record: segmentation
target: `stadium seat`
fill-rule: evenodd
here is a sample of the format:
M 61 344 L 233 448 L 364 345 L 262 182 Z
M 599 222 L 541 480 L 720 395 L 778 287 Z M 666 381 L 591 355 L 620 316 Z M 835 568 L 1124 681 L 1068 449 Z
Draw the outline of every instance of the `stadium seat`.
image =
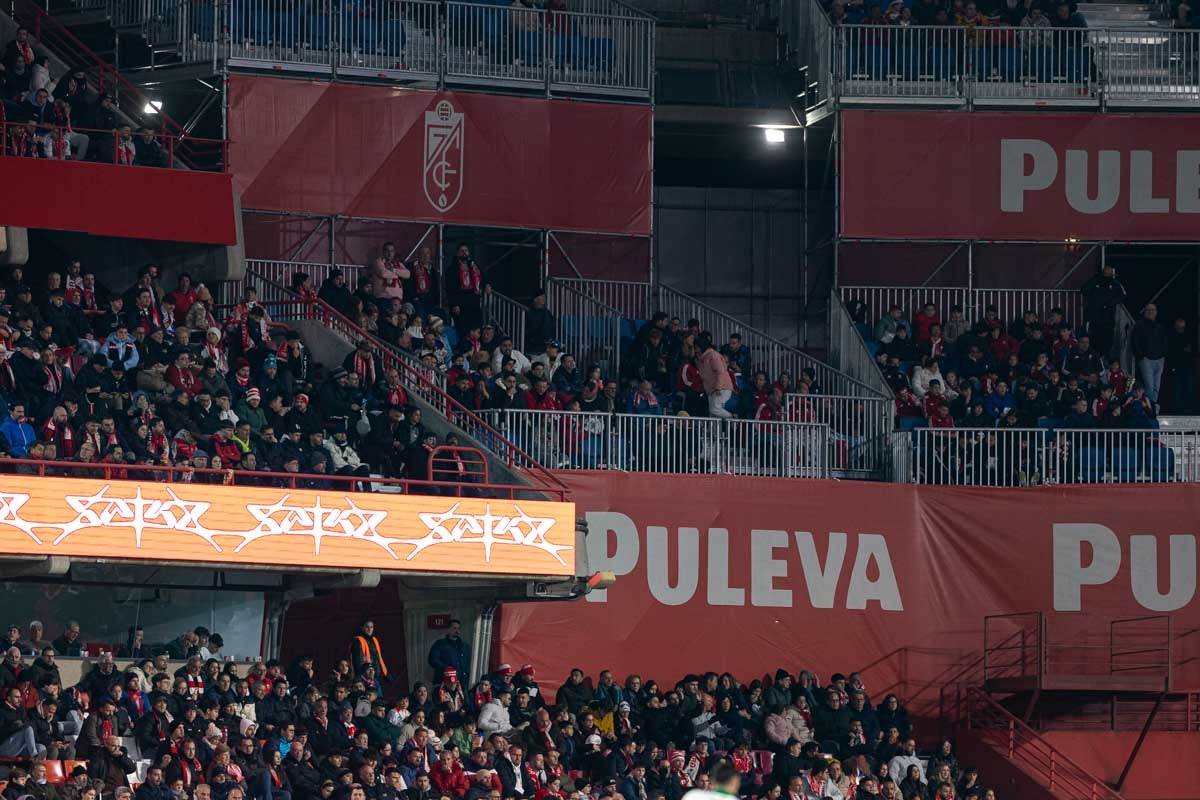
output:
M 48 784 L 55 785 L 64 785 L 67 781 L 67 773 L 64 767 L 64 763 L 59 760 L 46 760 L 43 762 L 46 769 L 46 779 Z
M 1134 447 L 1124 447 L 1113 449 L 1113 471 L 1116 480 L 1120 482 L 1132 482 L 1138 480 L 1142 472 L 1143 449 Z
M 1054 418 L 1046 417 L 1048 418 L 1042 418 L 1037 421 L 1037 427 L 1040 428 L 1052 430 L 1062 425 L 1062 419 Z
M 900 419 L 900 430 L 912 430 L 925 427 L 925 419 L 918 417 L 905 417 Z
M 1159 482 L 1173 481 L 1175 472 L 1174 467 L 1175 453 L 1170 447 L 1152 446 L 1145 451 L 1145 465 L 1151 481 Z
M 1099 482 L 1103 480 L 1107 467 L 1107 451 L 1102 448 L 1094 448 L 1080 447 L 1077 452 L 1077 457 L 1074 464 L 1075 468 L 1075 474 L 1068 477 L 1068 482 L 1080 481 L 1087 482 Z

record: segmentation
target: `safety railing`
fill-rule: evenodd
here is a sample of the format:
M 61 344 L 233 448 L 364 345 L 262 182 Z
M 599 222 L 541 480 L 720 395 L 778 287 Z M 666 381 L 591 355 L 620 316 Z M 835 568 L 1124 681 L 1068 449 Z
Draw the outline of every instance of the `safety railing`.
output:
M 1109 625 L 1109 674 L 1164 676 L 1169 687 L 1173 670 L 1172 647 L 1173 638 L 1171 617 L 1164 614 L 1114 620 Z
M 983 691 L 970 686 L 962 696 L 963 706 L 955 711 L 960 723 L 976 733 L 999 754 L 1020 765 L 1028 775 L 1047 788 L 1054 796 L 1095 800 L 1122 800 L 1121 795 L 1112 789 L 1107 783 L 1093 775 L 1056 749 L 1031 727 L 1013 715 Z
M 843 100 L 867 99 L 871 102 L 1028 103 L 1095 104 L 1099 102 L 1185 104 L 1200 100 L 1200 30 L 1056 28 L 1046 24 L 1023 27 L 991 26 L 930 26 L 844 25 L 834 28 L 833 65 L 835 89 Z
M 1046 635 L 1044 614 L 1038 612 L 1021 612 L 986 616 L 984 620 L 984 648 L 982 658 L 982 681 L 1012 678 L 1035 678 L 1045 672 L 1045 645 Z
M 547 468 L 690 474 L 717 474 L 803 478 L 829 478 L 829 427 L 815 424 L 632 414 L 495 409 L 477 412 Z
M 311 276 L 314 288 L 319 289 L 335 268 L 341 270 L 346 279 L 346 285 L 353 291 L 359 277 L 365 268 L 360 265 L 332 265 L 325 263 L 278 260 L 246 259 L 247 270 L 266 281 L 285 287 L 292 285 L 294 275 L 301 272 Z
M 829 427 L 830 448 L 829 463 L 832 470 L 847 477 L 886 477 L 891 467 L 890 437 L 893 427 L 894 403 L 890 398 L 875 397 L 800 394 L 794 393 L 785 396 L 781 412 L 783 421 L 796 423 L 819 424 Z
M 0 474 L 35 477 L 71 477 L 111 481 L 151 481 L 157 483 L 194 483 L 218 486 L 261 487 L 358 492 L 371 489 L 384 492 L 418 494 L 463 495 L 511 499 L 537 499 L 540 494 L 556 500 L 567 500 L 571 497 L 565 486 L 532 487 L 489 482 L 486 471 L 471 461 L 461 479 L 416 480 L 379 477 L 344 476 L 324 473 L 277 471 L 239 467 L 198 467 L 193 464 L 157 465 L 103 462 L 57 461 L 5 458 L 0 466 Z M 438 448 L 429 460 L 437 475 L 454 475 L 443 464 L 446 448 Z M 457 448 L 465 454 L 472 448 Z
M 496 3 L 425 0 L 347 0 L 311 5 L 293 0 L 175 0 L 174 8 L 164 12 L 163 27 L 174 27 L 184 61 L 227 60 L 231 63 L 285 70 L 377 77 L 444 80 L 449 83 L 518 86 L 555 92 L 650 97 L 653 77 L 654 18 L 608 0 L 590 0 L 578 10 L 560 11 Z M 113 0 L 120 5 L 140 0 Z
M 488 287 L 481 296 L 481 306 L 485 321 L 496 326 L 498 334 L 511 336 L 517 349 L 525 349 L 525 322 L 526 306 Z
M 871 388 L 890 403 L 893 394 L 865 341 L 861 332 L 835 293 L 830 301 L 829 357 L 834 366 L 847 375 Z
M 998 317 L 1005 325 L 1020 318 L 1026 310 L 1035 311 L 1042 321 L 1051 309 L 1063 309 L 1065 322 L 1073 327 L 1083 323 L 1083 296 L 1078 289 L 984 289 L 963 287 L 915 286 L 839 286 L 839 294 L 843 303 L 860 302 L 865 306 L 864 323 L 871 327 L 895 305 L 900 307 L 906 320 L 910 320 L 928 304 L 933 304 L 938 317 L 945 323 L 955 305 L 962 309 L 966 322 L 971 325 L 981 319 L 989 306 L 996 306 Z
M 551 279 L 547 284 L 547 307 L 556 315 L 562 351 L 574 354 L 578 363 L 586 367 L 595 364 L 601 366 L 603 375 L 610 378 L 620 375 L 621 355 L 621 315 L 619 311 L 588 296 L 555 279 Z
M 55 160 L 83 160 L 90 151 L 101 155 L 107 163 L 128 166 L 172 169 L 181 166 L 176 160 L 176 137 L 151 131 L 126 134 L 120 130 L 87 128 L 70 125 L 49 125 L 28 121 L 6 121 L 0 117 L 0 139 L 3 143 L 0 155 Z M 192 139 L 192 147 L 207 146 L 220 155 L 214 164 L 224 165 L 227 142 L 223 140 Z
M 407 391 L 419 397 L 452 425 L 456 426 L 475 442 L 491 451 L 510 469 L 527 474 L 536 484 L 563 487 L 562 482 L 535 460 L 521 450 L 473 411 L 448 395 L 434 378 L 444 378 L 440 371 L 426 369 L 400 356 L 398 350 L 366 332 L 323 301 L 300 298 L 288 289 L 257 276 L 249 275 L 260 287 L 260 299 L 268 309 L 274 309 L 280 314 L 274 319 L 306 319 L 318 322 L 351 344 L 366 340 L 372 347 L 372 352 L 380 358 L 385 371 L 392 368 L 397 370 Z
M 636 323 L 650 319 L 655 310 L 652 286 L 649 282 L 633 281 L 622 281 L 556 277 L 551 279 L 620 312 L 623 317 Z
M 657 288 L 657 309 L 682 320 L 697 319 L 702 330 L 711 332 L 715 344 L 724 344 L 733 332 L 741 335 L 743 345 L 751 350 L 754 369 L 763 369 L 773 380 L 786 371 L 796 380 L 804 370 L 812 370 L 820 393 L 847 395 L 880 396 L 880 391 L 871 385 L 855 379 L 797 348 L 747 325 L 740 320 L 681 292 L 660 284 Z
M 921 428 L 893 434 L 896 479 L 921 484 L 990 486 L 1005 487 L 1030 485 L 1153 482 L 1200 482 L 1200 432 L 1137 429 L 969 428 Z

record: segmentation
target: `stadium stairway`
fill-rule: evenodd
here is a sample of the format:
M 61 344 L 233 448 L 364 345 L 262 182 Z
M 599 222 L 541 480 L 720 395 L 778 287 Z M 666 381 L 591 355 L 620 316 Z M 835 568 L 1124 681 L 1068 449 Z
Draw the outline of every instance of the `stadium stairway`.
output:
M 755 368 L 765 370 L 773 379 L 786 370 L 796 380 L 804 369 L 812 370 L 822 393 L 831 395 L 873 397 L 886 396 L 880 390 L 855 379 L 802 349 L 784 342 L 708 304 L 666 285 L 643 282 L 606 281 L 569 278 L 549 278 L 548 283 L 548 306 L 557 317 L 563 346 L 585 355 L 586 363 L 619 364 L 621 356 L 631 348 L 637 332 L 658 310 L 685 323 L 690 319 L 698 320 L 702 329 L 711 332 L 715 346 L 725 345 L 732 333 L 741 333 L 743 343 L 753 354 Z
M 564 483 L 472 411 L 453 400 L 413 359 L 402 356 L 398 351 L 364 331 L 321 300 L 307 301 L 282 286 L 248 271 L 244 285 L 256 288 L 260 300 L 274 321 L 282 322 L 299 331 L 317 362 L 329 369 L 339 365 L 361 339 L 370 341 L 385 370 L 394 366 L 400 371 L 410 403 L 422 410 L 422 423 L 444 440 L 447 433 L 456 432 L 462 444 L 479 448 L 487 457 L 490 483 L 526 484 L 531 487 L 529 499 L 537 499 L 536 493 L 539 486 L 561 489 Z

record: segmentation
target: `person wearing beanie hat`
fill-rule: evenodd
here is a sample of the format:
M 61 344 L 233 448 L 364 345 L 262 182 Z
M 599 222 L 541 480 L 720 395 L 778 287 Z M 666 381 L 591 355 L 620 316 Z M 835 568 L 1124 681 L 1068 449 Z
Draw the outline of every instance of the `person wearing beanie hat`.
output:
M 240 423 L 249 424 L 251 433 L 256 437 L 260 436 L 262 429 L 267 425 L 265 412 L 261 403 L 261 392 L 257 387 L 249 386 L 242 397 L 236 403 L 234 411 Z
M 530 705 L 536 709 L 544 708 L 546 702 L 535 679 L 535 671 L 532 664 L 526 663 L 521 666 L 513 680 L 513 684 L 518 690 L 527 689 L 530 696 Z
M 469 682 L 470 649 L 462 637 L 462 622 L 457 619 L 452 619 L 446 635 L 433 643 L 428 655 L 428 663 L 433 671 L 433 679 L 435 683 L 443 683 L 443 672 L 452 666 L 456 671 L 457 682 L 461 685 Z
M 442 673 L 442 682 L 437 686 L 436 693 L 437 704 L 449 714 L 456 715 L 460 714 L 466 710 L 467 706 L 463 685 L 458 679 L 458 669 L 453 666 L 447 666 Z

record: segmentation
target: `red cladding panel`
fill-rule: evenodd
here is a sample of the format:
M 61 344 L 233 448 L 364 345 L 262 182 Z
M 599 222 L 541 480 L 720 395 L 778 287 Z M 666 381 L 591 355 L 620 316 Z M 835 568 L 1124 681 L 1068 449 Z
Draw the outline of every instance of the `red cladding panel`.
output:
M 650 233 L 650 141 L 652 113 L 649 107 L 307 82 L 238 76 L 230 81 L 232 164 L 245 208 L 392 219 L 641 234 Z
M 79 231 L 104 236 L 227 245 L 237 244 L 231 177 L 227 174 L 11 157 L 0 157 L 0 183 L 13 191 L 0 216 L 0 224 L 39 229 Z
M 1136 241 L 1196 240 L 1200 220 L 1200 151 L 1195 144 L 1197 121 L 1193 116 L 1074 113 L 1062 114 L 850 111 L 842 112 L 841 195 L 841 235 L 850 238 L 914 238 L 1061 241 L 1065 239 Z
M 1195 581 L 1200 485 L 1117 486 L 986 489 L 776 479 L 560 472 L 588 522 L 589 570 L 616 572 L 614 586 L 572 603 L 504 604 L 501 629 L 502 659 L 511 663 L 534 662 L 546 687 L 556 687 L 574 666 L 640 675 L 670 685 L 688 671 L 728 670 L 745 681 L 779 667 L 812 669 L 821 675 L 862 668 L 871 692 L 923 693 L 927 706 L 936 710 L 938 689 L 982 650 L 985 615 L 1045 610 L 1052 640 L 1106 643 L 1110 619 L 1170 613 L 1177 633 L 1200 626 L 1200 604 Z M 1176 640 L 1177 686 L 1200 685 L 1200 644 L 1185 637 Z M 1107 650 L 1089 657 L 1107 669 Z

